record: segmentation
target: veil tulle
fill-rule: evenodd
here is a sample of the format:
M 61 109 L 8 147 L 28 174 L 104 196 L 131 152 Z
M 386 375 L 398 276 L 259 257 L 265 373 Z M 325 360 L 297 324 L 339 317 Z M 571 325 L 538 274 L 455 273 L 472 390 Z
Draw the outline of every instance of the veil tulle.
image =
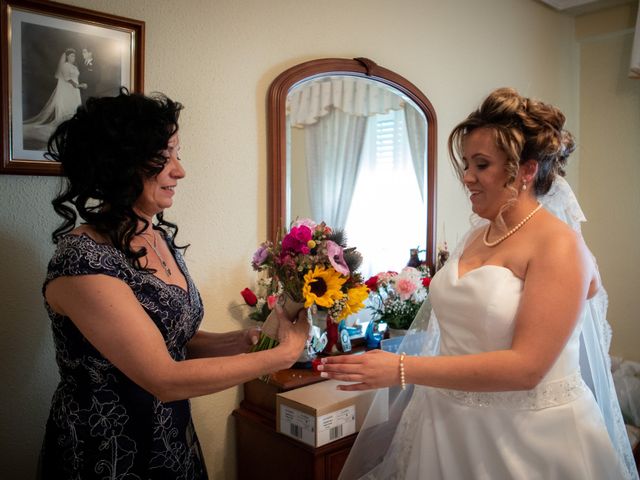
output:
M 608 301 L 606 292 L 601 287 L 596 295 L 586 302 L 580 344 L 580 365 L 583 378 L 593 392 L 606 423 L 609 435 L 620 458 L 625 466 L 628 479 L 639 479 L 616 395 L 610 368 L 609 348 L 611 339 L 611 328 L 606 319 Z M 400 419 L 414 391 L 413 386 L 408 386 L 404 391 L 397 387 L 384 388 L 378 391 L 339 478 L 341 480 L 394 478 L 392 472 L 385 472 L 385 457 L 403 456 L 410 445 L 392 445 Z M 427 297 L 397 351 L 411 355 L 431 356 L 439 354 L 439 330 L 437 318 Z M 564 178 L 556 176 L 550 191 L 539 199 L 546 209 L 568 224 L 578 232 L 582 231 L 580 225 L 586 219 L 571 188 Z M 449 261 L 459 257 L 470 238 L 476 235 L 486 221 L 476 216 L 471 219 L 472 226 L 453 252 Z
M 64 80 L 64 74 L 63 70 L 66 62 L 67 62 L 67 56 L 66 51 L 62 53 L 62 54 L 57 65 L 57 69 L 55 74 L 54 77 L 59 80 Z

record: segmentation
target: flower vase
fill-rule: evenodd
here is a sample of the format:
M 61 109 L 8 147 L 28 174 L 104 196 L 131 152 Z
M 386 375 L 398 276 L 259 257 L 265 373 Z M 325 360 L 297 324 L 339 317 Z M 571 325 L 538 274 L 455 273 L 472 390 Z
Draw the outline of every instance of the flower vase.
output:
M 271 349 L 278 345 L 277 337 L 279 324 L 279 322 L 275 308 L 269 314 L 262 327 L 260 337 L 257 343 L 252 349 L 253 352 Z M 278 300 L 278 304 L 282 306 L 283 311 L 289 319 L 295 320 L 299 311 L 304 307 L 304 303 L 294 301 L 289 295 L 282 295 Z
M 304 349 L 293 368 L 311 368 L 311 362 L 317 357 L 318 353 L 323 352 L 327 343 L 327 335 L 325 331 L 326 327 L 327 311 L 318 311 L 316 306 L 314 306 L 308 310 L 308 319 L 310 322 L 310 330 L 308 339 Z

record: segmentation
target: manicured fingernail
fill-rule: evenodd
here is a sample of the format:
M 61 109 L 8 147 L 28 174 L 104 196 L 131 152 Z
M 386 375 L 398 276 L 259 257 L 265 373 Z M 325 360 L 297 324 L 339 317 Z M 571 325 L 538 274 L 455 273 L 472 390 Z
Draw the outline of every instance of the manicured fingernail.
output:
M 325 378 L 328 377 L 328 373 L 326 372 L 322 372 L 321 371 L 320 376 Z
M 324 365 L 320 364 L 318 365 L 317 366 L 317 370 L 320 371 L 324 370 Z
M 322 364 L 323 364 L 327 363 L 327 359 L 326 358 L 322 358 L 321 360 Z
M 258 337 L 254 336 L 253 335 L 252 339 L 251 339 L 253 344 L 256 345 L 258 342 Z

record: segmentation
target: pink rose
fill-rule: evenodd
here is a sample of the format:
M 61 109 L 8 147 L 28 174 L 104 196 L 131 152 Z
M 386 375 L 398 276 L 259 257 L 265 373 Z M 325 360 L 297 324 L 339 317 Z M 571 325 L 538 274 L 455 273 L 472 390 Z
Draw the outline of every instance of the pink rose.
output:
M 272 310 L 274 309 L 277 303 L 278 299 L 279 298 L 275 295 L 269 295 L 267 298 L 267 304 L 269 309 Z
M 389 271 L 385 272 L 381 272 L 377 275 L 378 279 L 378 285 L 386 285 L 394 278 L 398 275 L 397 272 L 392 271 Z
M 398 277 L 395 282 L 395 289 L 398 294 L 402 300 L 408 300 L 411 296 L 417 289 L 417 285 L 412 279 L 403 277 Z

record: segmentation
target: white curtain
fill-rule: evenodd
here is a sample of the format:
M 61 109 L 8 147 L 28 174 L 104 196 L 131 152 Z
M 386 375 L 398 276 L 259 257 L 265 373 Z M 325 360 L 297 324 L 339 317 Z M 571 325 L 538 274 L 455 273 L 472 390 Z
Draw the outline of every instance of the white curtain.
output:
M 426 177 L 425 173 L 426 163 L 426 130 L 427 124 L 423 114 L 406 102 L 404 108 L 406 129 L 411 156 L 421 196 L 424 201 L 425 194 L 425 185 Z
M 287 96 L 288 119 L 292 128 L 304 128 L 310 205 L 313 218 L 318 221 L 323 220 L 332 227 L 344 229 L 354 190 L 360 164 L 362 147 L 366 130 L 367 118 L 382 113 L 403 108 L 404 99 L 382 83 L 352 76 L 335 76 L 307 82 L 293 89 Z
M 367 117 L 353 115 L 334 109 L 314 123 L 305 127 L 305 151 L 307 163 L 308 189 L 311 210 L 314 221 L 324 221 L 333 228 L 344 229 L 351 203 L 361 160 L 361 152 L 366 129 Z
M 426 142 L 426 128 L 424 116 L 408 103 L 406 98 L 383 83 L 353 76 L 331 76 L 306 82 L 293 88 L 287 97 L 287 112 L 289 124 L 292 128 L 303 128 L 305 132 L 305 151 L 311 212 L 315 221 L 323 220 L 335 228 L 345 228 L 360 168 L 362 148 L 367 127 L 367 119 L 393 112 L 405 111 L 407 136 L 413 164 L 421 196 L 424 201 Z
M 400 271 L 407 264 L 411 248 L 424 248 L 426 235 L 426 208 L 415 180 L 414 169 L 404 123 L 404 111 L 398 110 L 383 116 L 395 119 L 396 128 L 403 130 L 393 135 L 393 141 L 391 158 L 379 151 L 380 147 L 377 123 L 385 120 L 379 116 L 370 117 L 365 137 L 359 174 L 346 225 L 346 231 L 349 245 L 356 246 L 364 258 L 360 271 L 365 278 L 386 270 Z
M 634 40 L 633 45 L 630 68 L 629 77 L 635 79 L 640 79 L 640 9 L 639 7 L 635 28 Z
M 390 88 L 379 82 L 352 76 L 336 76 L 308 82 L 296 87 L 287 96 L 287 108 L 291 126 L 299 128 L 314 124 L 321 118 L 329 114 L 335 109 L 353 115 L 366 117 L 394 110 L 403 109 L 404 99 Z

